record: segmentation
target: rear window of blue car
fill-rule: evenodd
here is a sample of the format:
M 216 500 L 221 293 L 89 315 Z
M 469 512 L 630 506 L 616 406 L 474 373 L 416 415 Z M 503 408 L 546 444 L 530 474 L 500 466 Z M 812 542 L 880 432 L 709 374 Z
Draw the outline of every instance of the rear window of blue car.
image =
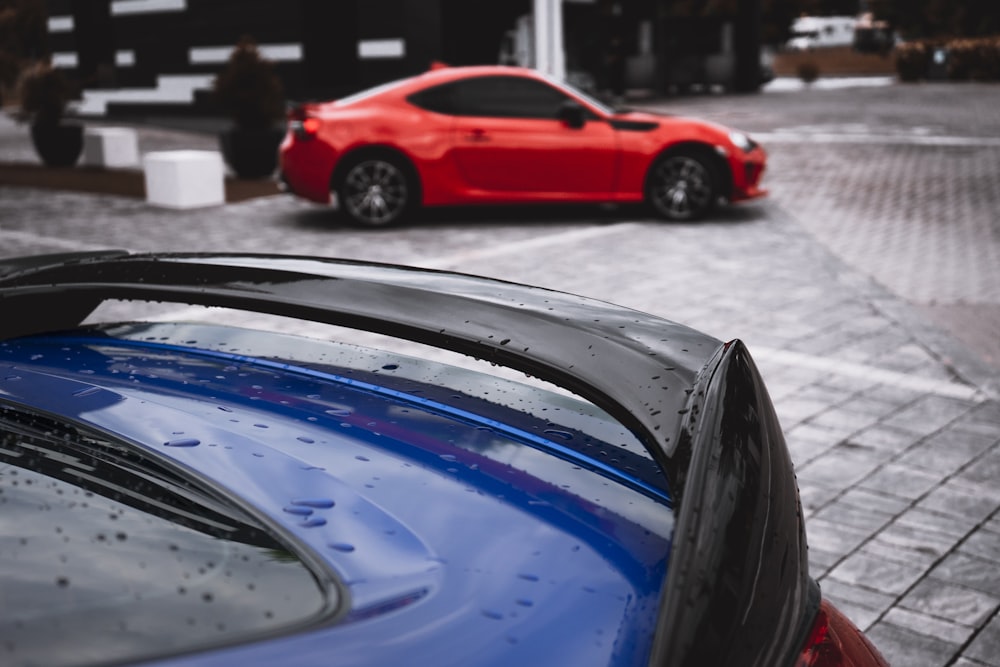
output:
M 0 405 L 0 609 L 0 664 L 64 666 L 115 663 L 178 653 L 283 632 L 328 618 L 337 607 L 336 589 L 315 575 L 272 531 L 228 500 L 204 489 L 187 475 L 139 453 L 130 446 L 38 414 Z

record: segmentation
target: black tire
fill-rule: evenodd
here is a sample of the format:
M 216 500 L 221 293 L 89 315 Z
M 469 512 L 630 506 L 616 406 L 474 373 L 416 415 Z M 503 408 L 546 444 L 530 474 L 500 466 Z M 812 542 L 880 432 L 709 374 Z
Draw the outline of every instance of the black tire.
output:
M 419 199 L 417 183 L 410 165 L 401 157 L 388 153 L 370 153 L 351 158 L 338 172 L 334 185 L 340 209 L 355 226 L 373 228 L 392 226 L 404 220 L 412 213 Z
M 719 180 L 711 156 L 696 150 L 685 149 L 670 152 L 655 161 L 647 176 L 645 187 L 645 200 L 657 216 L 672 221 L 693 221 L 703 219 L 716 205 L 719 189 Z

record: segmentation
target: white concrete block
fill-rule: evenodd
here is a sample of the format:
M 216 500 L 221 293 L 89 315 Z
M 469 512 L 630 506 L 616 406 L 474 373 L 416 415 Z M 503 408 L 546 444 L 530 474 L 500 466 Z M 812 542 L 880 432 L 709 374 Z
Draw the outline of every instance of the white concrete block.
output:
M 221 153 L 215 151 L 177 150 L 146 153 L 143 159 L 147 203 L 163 207 L 182 209 L 225 204 L 225 170 Z
M 135 130 L 130 128 L 108 127 L 86 127 L 84 133 L 84 164 L 108 168 L 130 168 L 139 166 L 139 156 L 137 134 Z

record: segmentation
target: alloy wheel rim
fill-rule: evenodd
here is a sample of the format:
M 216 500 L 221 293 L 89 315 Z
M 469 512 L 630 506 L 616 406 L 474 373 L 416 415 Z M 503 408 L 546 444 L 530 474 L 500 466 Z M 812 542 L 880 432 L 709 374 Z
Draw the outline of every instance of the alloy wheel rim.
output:
M 396 219 L 403 211 L 407 203 L 408 191 L 405 177 L 401 170 L 393 164 L 383 160 L 368 160 L 358 164 L 349 171 L 345 179 L 344 194 L 344 203 L 353 217 L 371 225 L 384 225 Z
M 689 219 L 696 216 L 705 210 L 711 202 L 712 192 L 711 177 L 706 167 L 696 159 L 685 156 L 674 156 L 663 162 L 657 170 L 652 197 L 656 206 L 669 217 L 675 219 Z

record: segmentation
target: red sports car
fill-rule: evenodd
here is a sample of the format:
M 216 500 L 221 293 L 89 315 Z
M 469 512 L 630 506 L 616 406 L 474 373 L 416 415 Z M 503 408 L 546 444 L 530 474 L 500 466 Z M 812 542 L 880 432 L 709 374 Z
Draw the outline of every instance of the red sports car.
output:
M 298 105 L 290 112 L 288 132 L 280 150 L 281 180 L 289 191 L 320 204 L 334 201 L 355 224 L 373 227 L 397 223 L 419 206 L 593 202 L 647 202 L 655 214 L 670 220 L 693 220 L 703 217 L 720 201 L 735 202 L 765 195 L 759 184 L 766 161 L 766 152 L 746 134 L 705 121 L 633 111 L 617 111 L 559 81 L 530 69 L 504 66 L 440 67 L 416 76 L 391 82 L 333 102 Z

